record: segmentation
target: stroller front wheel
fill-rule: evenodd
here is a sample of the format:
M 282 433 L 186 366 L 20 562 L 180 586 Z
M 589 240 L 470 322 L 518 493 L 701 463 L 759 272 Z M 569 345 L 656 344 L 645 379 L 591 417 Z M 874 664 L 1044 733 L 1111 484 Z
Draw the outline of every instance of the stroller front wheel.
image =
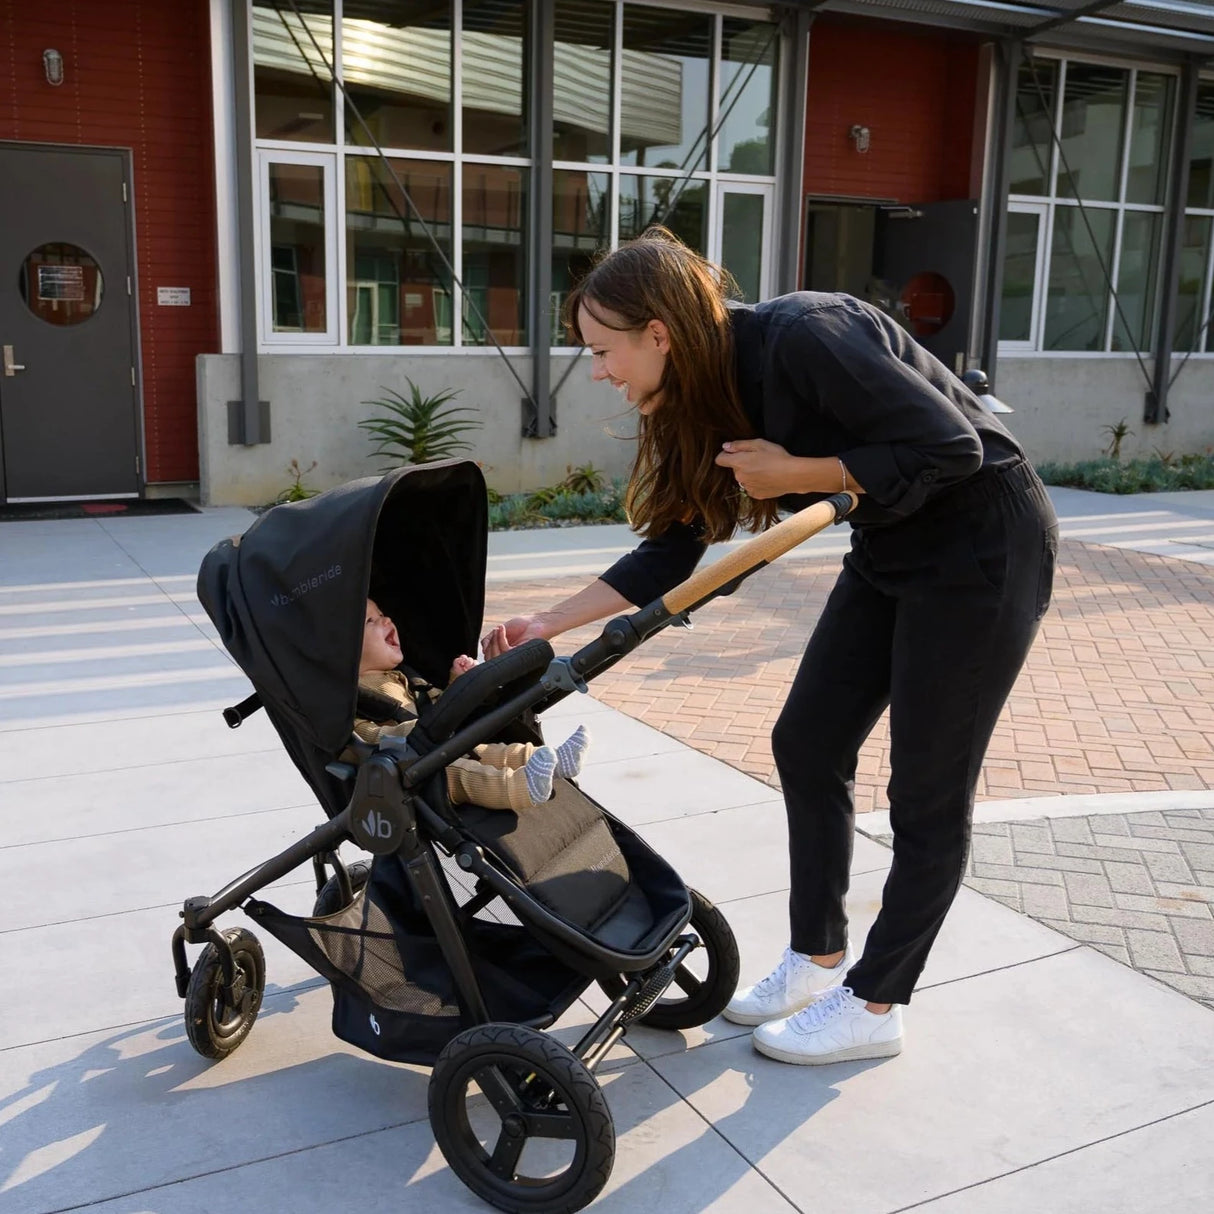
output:
M 478 1196 L 511 1214 L 571 1214 L 589 1204 L 605 1186 L 615 1158 L 615 1131 L 606 1100 L 592 1073 L 571 1051 L 547 1035 L 524 1026 L 498 1023 L 468 1028 L 449 1041 L 435 1062 L 429 1087 L 429 1115 L 437 1143 L 453 1171 Z
M 657 1029 L 678 1030 L 693 1028 L 706 1023 L 724 1010 L 735 991 L 740 973 L 740 955 L 732 929 L 722 912 L 696 889 L 688 889 L 693 910 L 687 927 L 699 937 L 700 945 L 675 972 L 667 994 L 659 998 L 648 1011 L 637 1017 L 637 1023 Z M 621 978 L 600 980 L 599 985 L 610 998 L 615 999 L 625 987 Z
M 260 1009 L 265 983 L 265 964 L 263 951 L 256 935 L 244 928 L 228 928 L 222 934 L 232 952 L 236 973 L 233 1005 L 228 1003 L 223 990 L 223 973 L 219 951 L 214 944 L 207 944 L 192 969 L 185 999 L 185 1024 L 190 1045 L 205 1058 L 220 1059 L 233 1052 L 248 1035 Z

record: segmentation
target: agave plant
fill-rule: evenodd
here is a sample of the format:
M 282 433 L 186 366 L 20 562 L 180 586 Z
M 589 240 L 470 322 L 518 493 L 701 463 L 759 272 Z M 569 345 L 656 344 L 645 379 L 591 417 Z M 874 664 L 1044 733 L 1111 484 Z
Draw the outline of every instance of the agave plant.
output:
M 381 411 L 381 415 L 360 420 L 357 424 L 369 433 L 376 445 L 371 455 L 388 457 L 392 462 L 380 471 L 387 471 L 404 463 L 420 464 L 449 457 L 458 451 L 470 449 L 472 444 L 459 437 L 480 427 L 481 423 L 471 408 L 450 406 L 450 402 L 459 394 L 459 390 L 449 390 L 426 396 L 411 379 L 406 379 L 409 389 L 408 397 L 384 387 L 384 397 L 362 403 Z

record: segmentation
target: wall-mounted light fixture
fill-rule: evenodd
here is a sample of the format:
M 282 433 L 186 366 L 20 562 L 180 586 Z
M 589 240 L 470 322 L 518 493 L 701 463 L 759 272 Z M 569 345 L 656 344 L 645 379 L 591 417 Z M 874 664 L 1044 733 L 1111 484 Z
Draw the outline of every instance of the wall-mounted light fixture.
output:
M 867 153 L 870 147 L 871 133 L 869 127 L 859 124 L 853 124 L 849 130 L 848 137 L 853 142 L 857 152 L 862 153 Z
M 57 87 L 63 84 L 64 78 L 64 64 L 62 55 L 57 49 L 49 48 L 43 51 L 43 61 L 45 76 L 48 84 Z

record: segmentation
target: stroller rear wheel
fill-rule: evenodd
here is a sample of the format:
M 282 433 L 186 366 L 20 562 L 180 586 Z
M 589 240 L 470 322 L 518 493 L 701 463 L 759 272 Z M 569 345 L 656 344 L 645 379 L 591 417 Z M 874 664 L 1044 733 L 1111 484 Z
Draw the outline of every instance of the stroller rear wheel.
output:
M 723 1011 L 736 990 L 740 969 L 740 955 L 732 929 L 721 911 L 697 890 L 689 889 L 692 911 L 688 926 L 699 938 L 701 944 L 676 971 L 666 995 L 658 999 L 649 1010 L 637 1017 L 637 1022 L 657 1029 L 678 1030 L 695 1027 L 706 1023 Z M 617 978 L 600 981 L 599 985 L 610 998 L 615 999 L 624 988 L 624 982 Z
M 335 875 L 328 879 L 316 897 L 313 910 L 313 917 L 320 918 L 344 909 L 344 903 L 339 878 Z M 365 886 L 369 878 L 371 869 L 371 860 L 356 860 L 348 866 L 347 871 L 352 892 L 356 894 Z
M 263 951 L 256 936 L 245 928 L 228 928 L 222 935 L 232 951 L 236 973 L 231 1004 L 224 996 L 222 968 L 219 951 L 214 944 L 207 944 L 192 970 L 185 998 L 185 1024 L 190 1045 L 203 1057 L 218 1059 L 225 1057 L 239 1047 L 250 1031 L 259 1011 L 265 986 L 265 964 Z
M 571 1051 L 545 1034 L 524 1026 L 498 1023 L 479 1026 L 461 1032 L 448 1043 L 435 1062 L 429 1087 L 429 1113 L 435 1137 L 451 1168 L 472 1191 L 500 1209 L 518 1214 L 571 1214 L 589 1204 L 605 1186 L 614 1161 L 615 1131 L 605 1097 L 591 1072 Z

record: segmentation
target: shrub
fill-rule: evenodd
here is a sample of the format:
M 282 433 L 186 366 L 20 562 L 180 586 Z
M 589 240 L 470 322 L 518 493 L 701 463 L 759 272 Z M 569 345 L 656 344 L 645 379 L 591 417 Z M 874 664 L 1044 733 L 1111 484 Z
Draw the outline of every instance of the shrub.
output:
M 459 394 L 459 390 L 451 390 L 425 396 L 412 380 L 406 379 L 411 394 L 407 397 L 386 387 L 384 397 L 362 403 L 382 411 L 383 416 L 366 418 L 356 423 L 369 433 L 376 444 L 372 455 L 387 456 L 393 461 L 380 470 L 386 472 L 405 463 L 418 464 L 448 458 L 460 450 L 468 450 L 472 445 L 459 436 L 481 427 L 479 418 L 459 418 L 457 414 L 475 414 L 473 409 L 449 406 L 449 402 Z
M 1170 454 L 1165 458 L 1140 459 L 1120 462 L 1111 457 L 1072 464 L 1044 463 L 1037 470 L 1046 484 L 1118 494 L 1214 488 L 1214 454 L 1190 454 L 1177 457 Z

